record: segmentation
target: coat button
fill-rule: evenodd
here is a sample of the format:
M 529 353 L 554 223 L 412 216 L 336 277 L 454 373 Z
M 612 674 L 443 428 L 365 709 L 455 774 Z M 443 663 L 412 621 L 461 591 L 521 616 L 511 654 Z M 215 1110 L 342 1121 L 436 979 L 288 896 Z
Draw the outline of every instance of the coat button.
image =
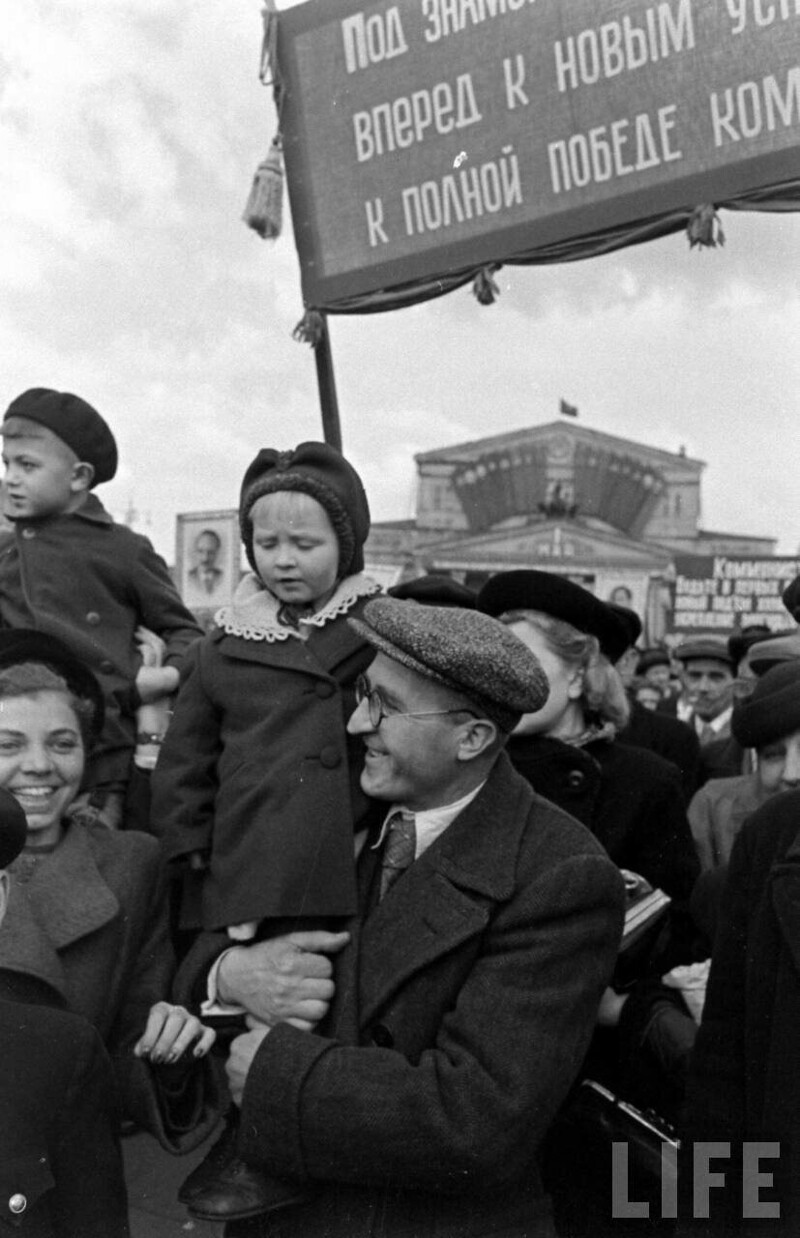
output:
M 315 692 L 319 699 L 328 699 L 334 695 L 335 689 L 333 685 L 327 682 L 316 682 L 315 688 Z
M 573 791 L 579 791 L 584 787 L 585 781 L 585 774 L 580 770 L 576 769 L 570 771 L 567 776 L 567 787 Z
M 25 1195 L 21 1193 L 15 1193 L 10 1198 L 8 1202 L 8 1206 L 11 1213 L 15 1215 L 19 1215 L 24 1212 L 27 1206 L 27 1200 Z
M 342 760 L 340 752 L 334 745 L 323 747 L 319 755 L 320 764 L 327 769 L 334 769 L 340 766 Z
M 371 1038 L 374 1045 L 380 1048 L 392 1048 L 394 1045 L 394 1038 L 390 1030 L 384 1025 L 379 1023 L 373 1026 L 371 1030 Z
M 86 620 L 89 625 L 96 626 L 100 624 L 100 616 L 98 612 L 94 611 L 89 611 L 86 615 Z
M 24 527 L 22 531 L 22 537 L 25 539 L 30 540 L 36 537 L 36 531 L 29 527 Z

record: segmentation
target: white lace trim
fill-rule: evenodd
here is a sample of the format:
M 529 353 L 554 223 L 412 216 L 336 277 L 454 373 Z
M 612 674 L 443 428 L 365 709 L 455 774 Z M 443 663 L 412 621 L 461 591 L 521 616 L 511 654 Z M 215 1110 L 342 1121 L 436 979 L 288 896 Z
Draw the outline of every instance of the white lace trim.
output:
M 278 622 L 278 613 L 281 605 L 276 597 L 266 589 L 256 575 L 249 572 L 237 586 L 231 605 L 222 608 L 215 614 L 215 624 L 227 634 L 247 639 L 272 643 L 293 638 L 302 640 L 303 636 L 299 631 Z M 381 592 L 381 586 L 365 574 L 361 573 L 344 579 L 324 607 L 308 617 L 300 617 L 299 623 L 306 628 L 320 627 L 350 610 L 359 599 Z

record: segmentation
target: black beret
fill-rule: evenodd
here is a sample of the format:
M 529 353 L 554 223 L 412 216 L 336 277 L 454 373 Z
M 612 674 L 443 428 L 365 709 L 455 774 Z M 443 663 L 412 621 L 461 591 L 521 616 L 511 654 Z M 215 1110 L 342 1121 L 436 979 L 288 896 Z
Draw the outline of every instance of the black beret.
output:
M 735 662 L 729 650 L 727 640 L 713 636 L 700 636 L 689 639 L 678 645 L 674 652 L 675 659 L 685 663 L 695 660 L 716 660 L 728 665 L 733 671 L 735 668 Z
M 68 646 L 54 636 L 31 629 L 0 629 L 0 671 L 28 662 L 40 663 L 48 667 L 63 679 L 72 693 L 80 699 L 88 701 L 94 707 L 90 729 L 91 739 L 96 740 L 102 731 L 104 720 L 104 698 L 100 684 L 88 666 L 71 652 Z
M 350 624 L 364 639 L 387 656 L 421 675 L 444 685 L 473 702 L 484 716 L 494 721 L 503 731 L 510 732 L 524 713 L 536 712 L 543 707 L 549 694 L 549 682 L 537 658 L 506 626 L 477 611 L 454 607 L 438 607 L 386 597 L 371 599 L 365 606 L 362 619 L 348 619 Z
M 662 665 L 669 667 L 671 666 L 671 660 L 669 652 L 666 648 L 660 647 L 651 647 L 643 651 L 637 665 L 636 672 L 639 676 L 643 674 L 652 667 Z
M 785 607 L 795 620 L 800 621 L 800 576 L 798 576 L 786 586 L 782 593 L 782 600 Z
M 578 630 L 597 638 L 602 653 L 614 662 L 628 646 L 628 630 L 620 618 L 609 606 L 587 590 L 563 576 L 538 570 L 515 570 L 495 575 L 483 586 L 478 595 L 478 610 L 495 617 L 516 609 L 537 611 L 568 623 Z
M 751 695 L 735 705 L 731 721 L 731 729 L 737 742 L 744 748 L 760 748 L 800 729 L 800 661 L 796 660 L 773 666 L 758 679 Z
M 607 647 L 604 651 L 613 663 L 617 662 L 629 648 L 633 647 L 641 635 L 643 627 L 640 617 L 631 608 L 607 601 L 606 606 L 620 621 L 625 635 L 625 643 L 622 645 L 622 633 L 619 641 L 607 640 Z
M 339 451 L 327 443 L 308 441 L 290 450 L 262 449 L 247 468 L 241 487 L 239 512 L 241 536 L 251 568 L 256 571 L 252 542 L 253 535 L 250 511 L 257 500 L 265 495 L 283 491 L 296 491 L 307 494 L 321 504 L 330 517 L 340 547 L 339 578 L 364 571 L 363 546 L 369 533 L 370 515 L 367 497 L 358 473 Z
M 6 790 L 0 787 L 0 870 L 6 869 L 22 850 L 26 840 L 27 824 L 25 813 L 16 798 Z
M 403 600 L 413 600 L 424 604 L 442 606 L 453 606 L 468 609 L 476 609 L 477 595 L 475 591 L 447 576 L 435 574 L 429 574 L 393 585 L 387 591 L 388 595 Z
M 73 450 L 80 461 L 90 463 L 94 470 L 92 486 L 111 480 L 115 476 L 118 462 L 117 446 L 110 428 L 98 412 L 88 403 L 74 394 L 43 388 L 34 388 L 26 391 L 12 401 L 5 413 L 4 421 L 12 417 L 25 418 L 49 429 Z

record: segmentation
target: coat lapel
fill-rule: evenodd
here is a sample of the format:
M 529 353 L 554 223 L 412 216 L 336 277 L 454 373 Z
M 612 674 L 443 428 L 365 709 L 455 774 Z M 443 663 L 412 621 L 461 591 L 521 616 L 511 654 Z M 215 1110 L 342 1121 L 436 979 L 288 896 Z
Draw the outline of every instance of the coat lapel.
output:
M 518 852 L 533 795 L 525 782 L 513 775 L 504 753 L 478 796 L 409 869 L 367 919 L 360 932 L 360 1022 L 363 1027 L 410 976 L 485 929 L 495 902 L 509 898 L 513 890 Z

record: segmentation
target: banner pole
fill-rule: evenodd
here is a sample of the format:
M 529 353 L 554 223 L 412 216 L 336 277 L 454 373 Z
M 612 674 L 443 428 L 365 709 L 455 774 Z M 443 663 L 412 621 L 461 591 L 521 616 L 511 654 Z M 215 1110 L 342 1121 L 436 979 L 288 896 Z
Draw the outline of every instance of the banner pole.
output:
M 335 379 L 328 327 L 327 314 L 321 313 L 323 327 L 318 340 L 314 345 L 314 349 L 324 441 L 342 452 L 342 438 Z

